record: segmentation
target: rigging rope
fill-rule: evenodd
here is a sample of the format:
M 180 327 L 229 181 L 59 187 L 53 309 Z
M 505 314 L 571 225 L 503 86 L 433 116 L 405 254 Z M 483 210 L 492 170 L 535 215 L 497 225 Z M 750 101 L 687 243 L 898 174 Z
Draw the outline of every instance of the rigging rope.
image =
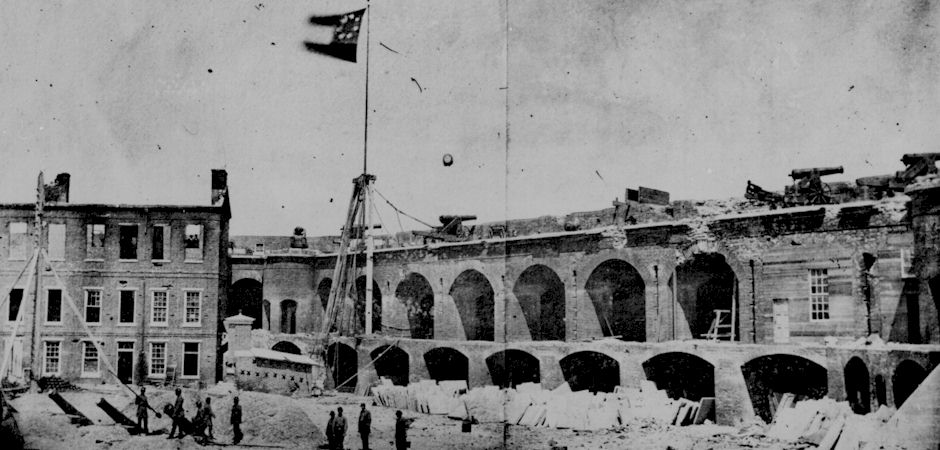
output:
M 373 187 L 373 190 L 391 207 L 398 213 L 410 218 L 430 228 L 435 228 L 435 226 L 421 220 L 403 211 L 390 202 L 383 194 Z

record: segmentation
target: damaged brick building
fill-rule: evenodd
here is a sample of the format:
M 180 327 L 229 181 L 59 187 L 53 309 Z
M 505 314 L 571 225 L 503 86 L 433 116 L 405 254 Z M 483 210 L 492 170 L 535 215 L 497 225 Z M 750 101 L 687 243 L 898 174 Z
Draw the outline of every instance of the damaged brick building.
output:
M 50 377 L 91 382 L 103 381 L 114 382 L 116 376 L 127 382 L 172 382 L 184 385 L 204 385 L 218 380 L 221 371 L 219 305 L 225 303 L 229 275 L 227 249 L 230 214 L 225 170 L 212 171 L 212 202 L 208 205 L 135 205 L 75 204 L 69 202 L 69 175 L 61 174 L 53 186 L 47 186 L 42 218 L 42 240 L 49 254 L 40 267 L 38 284 L 31 284 L 32 277 L 18 277 L 36 246 L 36 203 L 0 204 L 0 285 L 12 288 L 10 298 L 0 310 L 3 350 L 13 353 L 5 376 L 13 382 Z M 97 349 L 85 328 L 100 342 Z M 40 286 L 37 306 L 35 286 Z
M 431 242 L 404 235 L 384 236 L 375 256 L 372 335 L 339 339 L 326 350 L 333 383 L 356 376 L 361 384 L 386 376 L 399 385 L 422 379 L 463 379 L 474 385 L 537 382 L 550 389 L 566 381 L 575 389 L 608 390 L 649 378 L 672 395 L 695 399 L 718 394 L 718 421 L 725 423 L 772 414 L 775 395 L 784 392 L 849 400 L 859 412 L 901 403 L 940 360 L 940 333 L 932 284 L 937 271 L 934 224 L 940 216 L 940 189 L 913 187 L 907 195 L 775 209 L 745 201 L 651 204 L 628 200 L 605 210 L 479 226 L 460 242 Z M 311 335 L 321 324 L 336 260 L 334 238 L 235 236 L 228 310 L 254 317 L 254 346 L 304 354 L 317 351 Z M 357 275 L 354 299 L 360 330 L 364 330 L 365 277 Z

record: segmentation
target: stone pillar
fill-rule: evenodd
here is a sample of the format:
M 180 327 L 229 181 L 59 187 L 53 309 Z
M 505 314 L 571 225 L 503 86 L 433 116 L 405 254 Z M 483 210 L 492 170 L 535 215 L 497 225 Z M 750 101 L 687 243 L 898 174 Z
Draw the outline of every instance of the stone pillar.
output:
M 750 399 L 745 380 L 742 373 L 739 360 L 735 358 L 720 358 L 714 370 L 716 401 L 716 422 L 721 425 L 736 426 L 749 422 L 756 417 Z
M 934 296 L 940 298 L 940 292 L 933 293 L 933 289 L 940 289 L 940 254 L 940 177 L 934 175 L 926 179 L 923 179 L 909 186 L 905 192 L 912 198 L 908 208 L 912 223 L 914 242 L 912 262 L 914 271 L 920 282 L 919 309 L 919 322 L 917 330 L 908 330 L 911 343 L 940 343 L 940 326 L 938 326 L 938 311 L 939 305 Z M 937 286 L 931 286 L 932 282 Z
M 230 352 L 252 349 L 251 334 L 251 329 L 254 319 L 240 313 L 237 315 L 224 319 L 224 324 L 228 338 L 228 347 Z

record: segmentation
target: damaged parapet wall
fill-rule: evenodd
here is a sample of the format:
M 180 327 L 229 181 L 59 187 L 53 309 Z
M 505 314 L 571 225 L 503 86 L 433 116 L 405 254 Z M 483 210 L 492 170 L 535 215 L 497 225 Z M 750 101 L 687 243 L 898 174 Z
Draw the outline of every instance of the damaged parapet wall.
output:
M 907 188 L 906 192 L 911 198 L 911 215 L 914 243 L 914 270 L 923 287 L 919 293 L 920 336 L 923 342 L 940 343 L 940 325 L 938 325 L 938 310 L 940 310 L 940 178 L 935 175 L 922 178 Z

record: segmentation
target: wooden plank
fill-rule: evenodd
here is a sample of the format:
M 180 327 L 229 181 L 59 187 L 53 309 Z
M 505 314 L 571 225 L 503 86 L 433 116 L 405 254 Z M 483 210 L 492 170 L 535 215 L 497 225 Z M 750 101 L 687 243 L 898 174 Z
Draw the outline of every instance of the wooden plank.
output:
M 668 192 L 640 186 L 638 192 L 638 201 L 641 203 L 645 203 L 663 205 L 669 205 L 670 200 Z

